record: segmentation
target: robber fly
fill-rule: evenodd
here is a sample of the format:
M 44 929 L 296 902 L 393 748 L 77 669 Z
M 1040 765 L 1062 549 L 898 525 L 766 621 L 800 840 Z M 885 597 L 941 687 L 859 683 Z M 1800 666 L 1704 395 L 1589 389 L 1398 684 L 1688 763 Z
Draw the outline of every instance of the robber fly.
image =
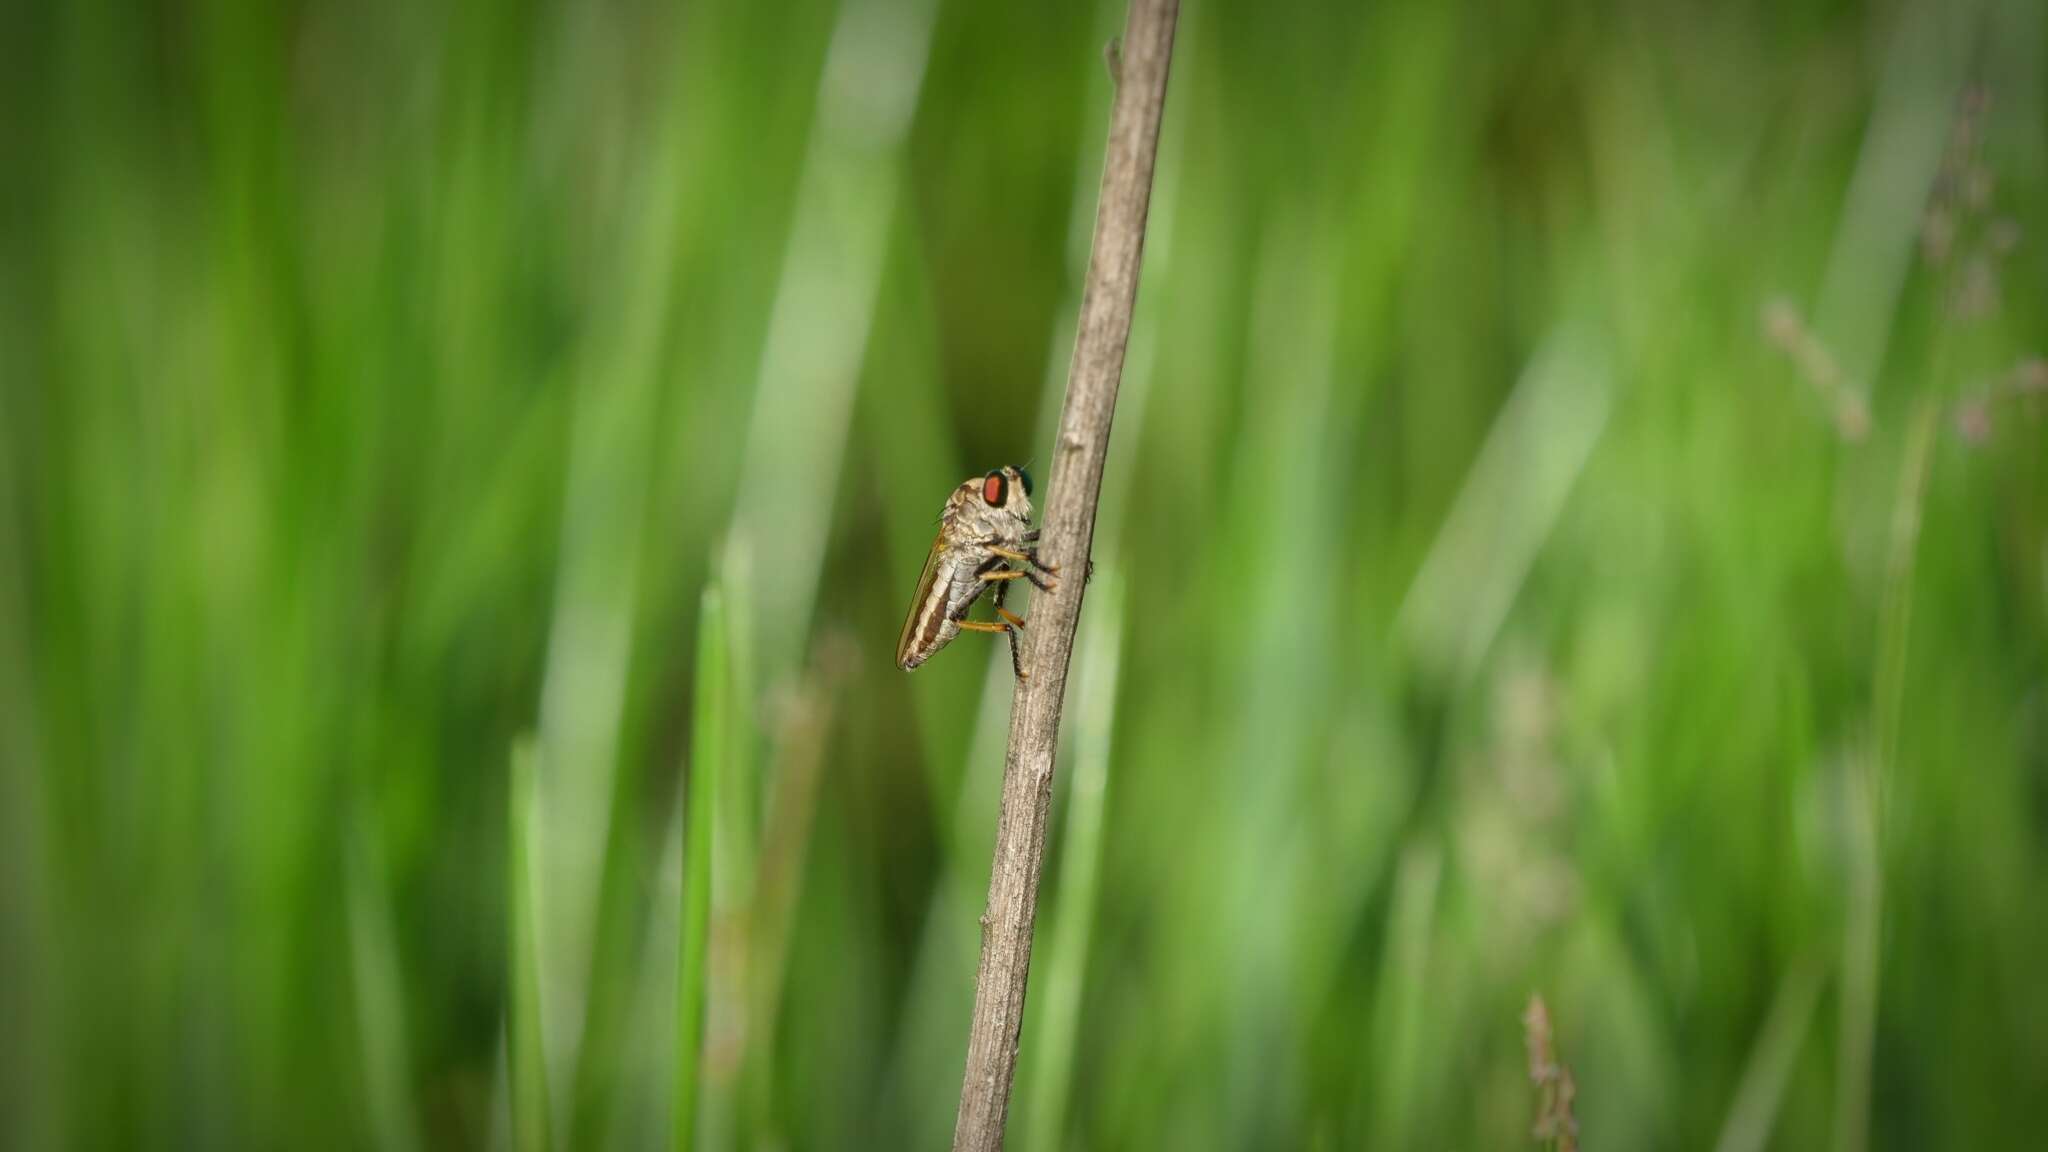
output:
M 964 630 L 1008 634 L 1016 677 L 1025 678 L 1016 637 L 1026 621 L 1002 607 L 1010 582 L 1022 578 L 1048 594 L 1056 589 L 1057 567 L 1040 561 L 1036 548 L 1039 532 L 1030 528 L 1032 480 L 1026 471 L 1006 466 L 960 484 L 949 497 L 899 641 L 897 660 L 904 671 L 915 669 Z M 967 620 L 971 606 L 993 586 L 996 622 Z

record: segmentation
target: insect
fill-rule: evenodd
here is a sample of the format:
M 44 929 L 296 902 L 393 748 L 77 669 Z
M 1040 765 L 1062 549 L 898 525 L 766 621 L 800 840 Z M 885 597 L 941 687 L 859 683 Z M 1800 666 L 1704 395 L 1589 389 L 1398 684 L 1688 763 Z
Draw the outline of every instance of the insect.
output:
M 1030 528 L 1032 481 L 1022 468 L 1004 467 L 961 483 L 949 496 L 899 641 L 896 661 L 905 671 L 914 670 L 963 631 L 1008 634 L 1015 676 L 1025 679 L 1017 638 L 1026 621 L 1002 606 L 1010 582 L 1022 578 L 1048 594 L 1057 588 L 1058 567 L 1040 561 L 1036 548 L 1039 532 Z M 993 586 L 996 622 L 967 620 L 971 606 Z

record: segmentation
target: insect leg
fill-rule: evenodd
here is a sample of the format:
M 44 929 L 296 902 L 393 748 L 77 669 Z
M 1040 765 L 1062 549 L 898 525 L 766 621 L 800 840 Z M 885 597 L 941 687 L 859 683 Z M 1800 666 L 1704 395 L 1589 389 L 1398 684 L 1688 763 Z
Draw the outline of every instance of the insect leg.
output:
M 1025 619 L 1009 611 L 1004 606 L 1004 599 L 1010 585 L 1006 582 L 996 585 L 993 601 L 993 608 L 997 615 L 1011 626 L 1012 630 L 1022 630 L 1025 626 Z
M 1014 673 L 1019 680 L 1029 679 L 1022 665 L 1018 635 L 1024 625 L 1023 619 L 1001 608 L 1001 597 L 1008 587 L 1008 583 L 997 583 L 995 609 L 1002 619 L 996 622 L 983 622 L 963 619 L 958 622 L 960 629 L 988 633 L 1008 633 Z
M 1008 581 L 1020 578 L 1028 579 L 1036 588 L 1050 594 L 1056 590 L 1056 583 L 1049 583 L 1046 579 L 1028 568 L 1002 569 L 983 574 L 979 578 L 985 581 Z
M 1056 577 L 1059 573 L 1059 567 L 1042 561 L 1034 550 L 1029 552 L 1019 552 L 990 544 L 986 550 L 994 555 L 1013 562 L 1028 573 L 1030 567 L 1034 567 L 1048 575 Z M 1035 575 L 1031 576 L 1033 583 L 1044 591 L 1053 590 Z
M 1002 607 L 1010 583 L 996 583 L 993 604 L 994 611 L 1008 626 L 1008 638 L 1012 659 L 1014 676 L 1020 682 L 1029 678 L 1022 664 L 1019 636 L 1025 625 L 1024 619 Z
M 1024 571 L 1013 569 L 997 569 L 981 573 L 976 578 L 981 581 L 992 583 L 1003 582 L 1025 577 L 1030 574 Z

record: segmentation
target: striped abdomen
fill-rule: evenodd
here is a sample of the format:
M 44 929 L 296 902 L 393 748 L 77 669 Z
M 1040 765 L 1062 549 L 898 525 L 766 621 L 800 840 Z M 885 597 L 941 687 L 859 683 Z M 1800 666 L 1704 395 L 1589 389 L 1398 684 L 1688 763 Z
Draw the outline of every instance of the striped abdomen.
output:
M 982 571 L 1001 563 L 993 557 L 979 557 L 971 550 L 947 546 L 942 533 L 931 549 L 900 637 L 897 655 L 898 666 L 908 671 L 919 666 L 960 633 L 959 621 L 965 617 L 974 600 L 987 588 L 978 577 Z

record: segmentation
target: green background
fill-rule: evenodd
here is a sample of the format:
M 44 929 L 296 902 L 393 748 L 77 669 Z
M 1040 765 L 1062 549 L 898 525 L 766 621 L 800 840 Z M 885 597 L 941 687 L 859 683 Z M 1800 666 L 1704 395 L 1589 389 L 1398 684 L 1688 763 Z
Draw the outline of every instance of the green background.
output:
M 945 1146 L 957 1101 L 1011 683 L 1001 644 L 970 635 L 909 676 L 892 648 L 946 492 L 995 465 L 1050 460 L 1112 89 L 1103 54 L 1121 5 L 825 0 L 509 4 L 472 0 L 30 0 L 0 16 L 0 1140 L 10 1148 L 520 1148 Z M 1587 1149 L 2014 1148 L 2040 1143 L 2048 1113 L 2048 367 L 2048 16 L 2035 2 L 1188 2 L 1175 59 L 1146 260 L 1068 708 L 1010 1144 L 1015 1148 L 1515 1148 L 1533 1143 L 1520 1013 L 1533 992 L 1549 1001 Z

